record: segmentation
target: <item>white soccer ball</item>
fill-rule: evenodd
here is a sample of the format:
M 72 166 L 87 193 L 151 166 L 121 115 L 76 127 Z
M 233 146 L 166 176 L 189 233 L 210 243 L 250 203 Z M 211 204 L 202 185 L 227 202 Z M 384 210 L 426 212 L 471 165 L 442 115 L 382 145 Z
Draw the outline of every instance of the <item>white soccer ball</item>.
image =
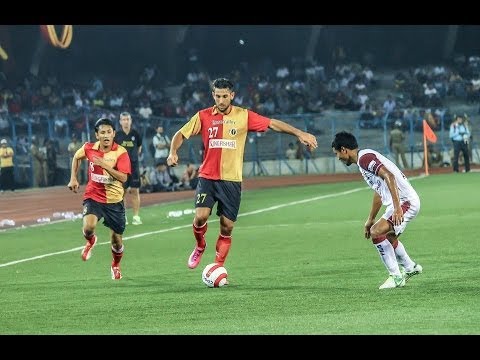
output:
M 216 263 L 211 263 L 205 267 L 202 273 L 202 280 L 205 285 L 212 288 L 223 287 L 227 282 L 227 278 L 228 274 L 226 268 Z

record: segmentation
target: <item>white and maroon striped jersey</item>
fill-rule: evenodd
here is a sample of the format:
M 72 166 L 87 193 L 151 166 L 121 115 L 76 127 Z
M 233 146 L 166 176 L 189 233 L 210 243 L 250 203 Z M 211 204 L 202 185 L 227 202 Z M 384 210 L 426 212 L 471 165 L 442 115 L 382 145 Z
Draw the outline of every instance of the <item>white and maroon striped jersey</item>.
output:
M 394 176 L 398 187 L 400 202 L 411 201 L 418 198 L 418 195 L 403 172 L 390 160 L 375 150 L 369 149 L 363 149 L 358 151 L 358 159 L 357 164 L 364 179 L 369 186 L 380 195 L 383 205 L 387 206 L 392 204 L 392 199 L 391 194 L 386 183 L 378 174 L 380 168 L 384 167 L 390 171 Z

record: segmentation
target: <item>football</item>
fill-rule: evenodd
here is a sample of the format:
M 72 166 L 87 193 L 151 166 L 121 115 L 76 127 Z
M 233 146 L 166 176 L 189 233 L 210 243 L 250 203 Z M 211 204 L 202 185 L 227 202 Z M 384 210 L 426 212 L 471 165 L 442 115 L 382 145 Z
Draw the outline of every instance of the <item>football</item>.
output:
M 202 273 L 202 280 L 205 285 L 212 288 L 216 288 L 221 287 L 227 284 L 227 275 L 228 277 L 227 271 L 224 267 L 216 263 L 211 263 L 205 267 Z

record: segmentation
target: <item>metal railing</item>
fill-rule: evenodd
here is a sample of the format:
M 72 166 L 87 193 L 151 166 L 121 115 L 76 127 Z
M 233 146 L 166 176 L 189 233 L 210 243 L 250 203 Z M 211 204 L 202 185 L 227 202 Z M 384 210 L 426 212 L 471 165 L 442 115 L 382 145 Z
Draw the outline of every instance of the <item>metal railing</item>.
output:
M 309 173 L 330 173 L 351 171 L 335 161 L 330 144 L 334 134 L 342 129 L 354 133 L 361 148 L 371 148 L 379 151 L 393 159 L 389 146 L 389 133 L 395 120 L 386 116 L 375 119 L 369 124 L 359 118 L 359 112 L 328 111 L 323 114 L 277 115 L 271 117 L 285 121 L 301 129 L 313 133 L 317 138 L 320 147 L 312 153 L 304 152 L 303 159 L 288 160 L 284 154 L 290 142 L 296 143 L 297 138 L 269 130 L 264 133 L 249 133 L 246 142 L 244 158 L 245 163 L 244 176 L 279 175 Z M 57 183 L 68 182 L 70 159 L 66 149 L 73 131 L 77 132 L 83 141 L 94 140 L 93 123 L 101 116 L 112 112 L 104 109 L 87 109 L 68 114 L 71 121 L 61 136 L 56 134 L 54 124 L 55 111 L 20 114 L 6 117 L 9 122 L 9 128 L 0 130 L 0 137 L 9 139 L 9 145 L 16 149 L 20 138 L 26 137 L 29 150 L 32 143 L 32 136 L 36 135 L 41 145 L 44 138 L 56 139 L 58 145 L 57 166 L 59 174 Z M 189 119 L 183 118 L 169 118 L 152 116 L 147 121 L 138 115 L 133 118 L 133 126 L 143 135 L 143 157 L 142 161 L 144 166 L 153 166 L 154 159 L 148 149 L 156 132 L 157 125 L 162 125 L 169 138 Z M 423 134 L 421 130 L 421 117 L 413 117 L 402 123 L 406 136 L 407 157 L 411 167 L 421 166 L 423 155 Z M 21 154 L 16 151 L 14 160 L 16 181 L 19 187 L 31 187 L 33 183 L 33 166 L 30 154 Z M 189 139 L 179 151 L 180 162 L 184 164 L 188 162 L 200 164 L 202 160 L 201 151 L 203 147 L 200 136 L 196 136 Z M 441 117 L 439 129 L 435 131 L 439 140 L 434 146 L 447 157 L 452 146 L 448 136 L 449 121 Z M 470 118 L 475 135 L 472 144 L 473 162 L 479 162 L 477 140 L 480 129 Z

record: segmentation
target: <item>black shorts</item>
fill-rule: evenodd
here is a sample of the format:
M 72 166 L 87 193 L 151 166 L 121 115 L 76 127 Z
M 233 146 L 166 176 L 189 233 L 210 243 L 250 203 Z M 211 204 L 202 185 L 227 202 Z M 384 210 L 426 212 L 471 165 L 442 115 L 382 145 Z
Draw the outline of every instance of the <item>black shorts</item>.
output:
M 83 216 L 90 214 L 95 215 L 99 221 L 104 218 L 103 225 L 113 230 L 117 234 L 122 235 L 125 229 L 126 224 L 124 203 L 123 201 L 116 203 L 100 203 L 94 200 L 90 199 L 85 199 L 83 202 Z
M 131 165 L 131 173 L 132 174 L 128 175 L 127 181 L 122 185 L 126 189 L 130 187 L 133 188 L 140 188 L 140 176 L 139 163 L 137 162 L 132 162 Z
M 200 207 L 207 207 L 211 209 L 217 201 L 217 217 L 222 215 L 231 220 L 236 221 L 238 215 L 241 199 L 241 182 L 237 182 L 221 180 L 211 180 L 199 177 L 195 195 L 195 208 Z

